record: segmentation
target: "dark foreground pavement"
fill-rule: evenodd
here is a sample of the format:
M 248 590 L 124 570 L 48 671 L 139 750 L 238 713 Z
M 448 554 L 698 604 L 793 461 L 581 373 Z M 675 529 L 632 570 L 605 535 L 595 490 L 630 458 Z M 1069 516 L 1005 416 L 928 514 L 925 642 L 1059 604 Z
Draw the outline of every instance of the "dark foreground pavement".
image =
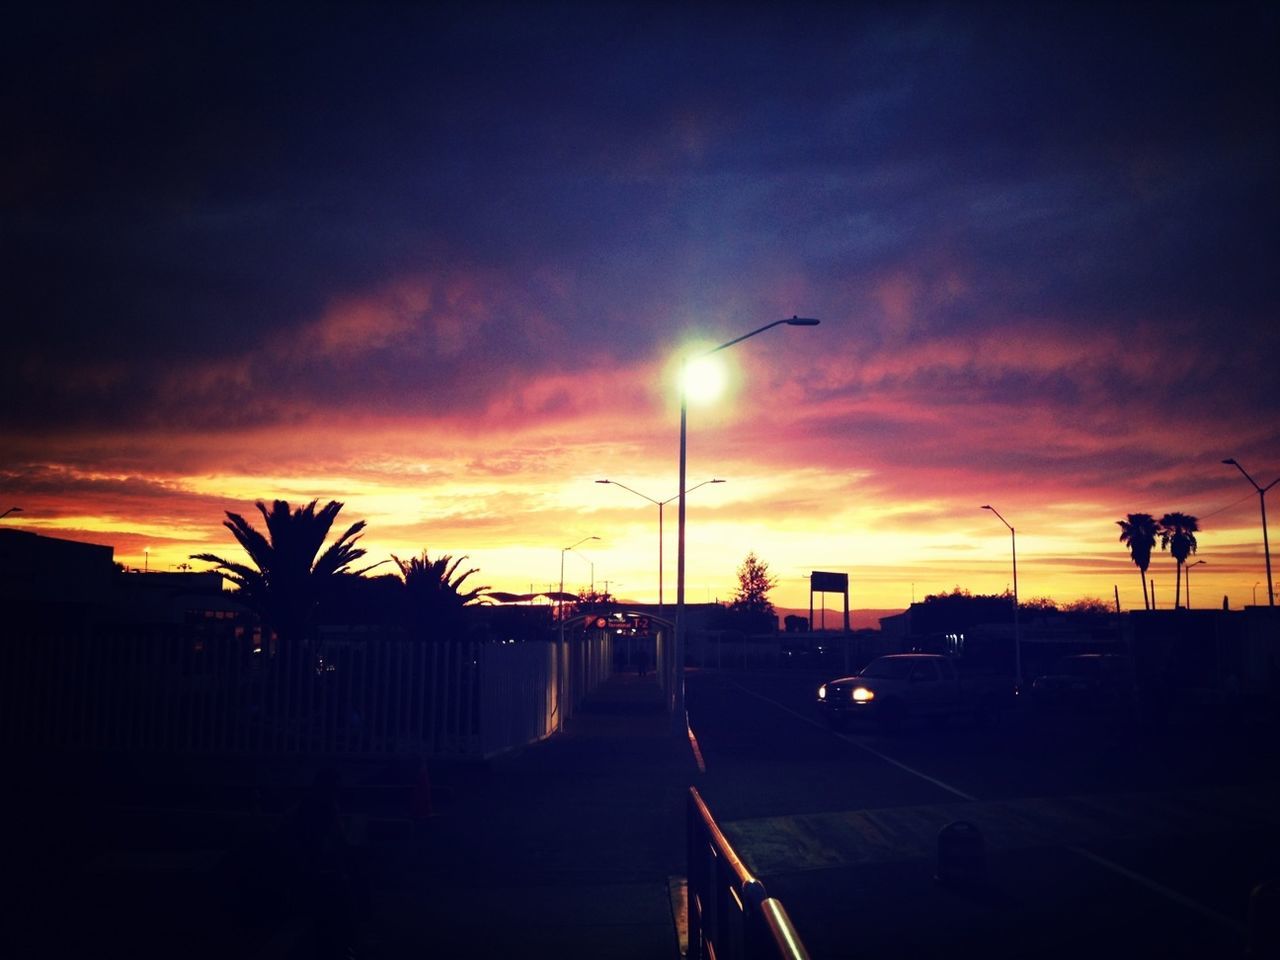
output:
M 484 763 L 428 765 L 429 795 L 421 791 L 420 769 L 351 764 L 340 769 L 342 829 L 352 843 L 342 856 L 352 883 L 303 865 L 282 850 L 316 770 L 295 763 L 268 767 L 177 758 L 140 765 L 63 757 L 22 762 L 4 853 L 19 890 L 5 954 L 38 957 L 93 955 L 275 958 L 317 955 L 317 930 L 325 948 L 349 938 L 356 958 L 449 957 L 678 958 L 680 947 L 677 900 L 684 867 L 685 795 L 697 772 L 687 738 L 673 731 L 654 679 L 620 675 L 607 682 L 554 737 Z
M 671 892 L 672 879 L 684 873 L 684 797 L 696 771 L 687 738 L 674 735 L 653 680 L 615 676 L 567 725 L 564 734 L 491 762 L 483 785 L 461 790 L 448 812 L 425 823 L 416 848 L 417 861 L 406 865 L 401 882 L 375 903 L 376 954 L 388 956 L 678 958 L 679 945 Z

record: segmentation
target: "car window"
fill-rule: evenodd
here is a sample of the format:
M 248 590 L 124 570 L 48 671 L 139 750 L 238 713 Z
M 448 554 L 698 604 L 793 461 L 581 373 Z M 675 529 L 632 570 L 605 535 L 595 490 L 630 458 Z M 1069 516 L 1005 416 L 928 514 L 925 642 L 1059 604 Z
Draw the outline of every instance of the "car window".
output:
M 1132 662 L 1128 658 L 1116 656 L 1118 657 L 1108 657 L 1103 662 L 1104 672 L 1107 676 L 1112 677 L 1126 678 L 1132 674 L 1133 670 Z
M 936 681 L 938 674 L 933 661 L 921 661 L 915 664 L 910 678 L 915 681 Z
M 1101 669 L 1101 665 L 1098 659 L 1093 657 L 1073 657 L 1062 658 L 1056 666 L 1055 672 L 1061 675 L 1089 678 L 1097 676 Z
M 909 676 L 914 663 L 910 658 L 890 657 L 883 657 L 872 661 L 864 668 L 860 675 L 868 678 L 883 679 L 905 679 Z

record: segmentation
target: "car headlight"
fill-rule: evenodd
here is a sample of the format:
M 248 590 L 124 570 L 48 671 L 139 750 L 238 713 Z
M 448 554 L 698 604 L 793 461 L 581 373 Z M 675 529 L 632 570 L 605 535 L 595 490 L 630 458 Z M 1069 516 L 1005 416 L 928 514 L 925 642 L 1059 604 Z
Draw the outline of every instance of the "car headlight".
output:
M 874 699 L 874 692 L 864 687 L 857 687 L 853 689 L 851 696 L 855 702 L 868 702 Z
M 827 689 L 825 683 L 818 688 L 818 698 L 821 700 L 826 699 Z

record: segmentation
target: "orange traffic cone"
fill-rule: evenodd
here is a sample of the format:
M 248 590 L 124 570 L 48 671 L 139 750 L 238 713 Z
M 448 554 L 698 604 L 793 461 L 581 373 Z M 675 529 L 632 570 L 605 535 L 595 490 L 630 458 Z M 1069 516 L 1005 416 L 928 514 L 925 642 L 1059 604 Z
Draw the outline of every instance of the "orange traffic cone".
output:
M 427 762 L 424 758 L 420 763 L 417 778 L 412 791 L 410 817 L 414 820 L 424 820 L 429 818 L 433 815 L 432 806 L 432 792 Z

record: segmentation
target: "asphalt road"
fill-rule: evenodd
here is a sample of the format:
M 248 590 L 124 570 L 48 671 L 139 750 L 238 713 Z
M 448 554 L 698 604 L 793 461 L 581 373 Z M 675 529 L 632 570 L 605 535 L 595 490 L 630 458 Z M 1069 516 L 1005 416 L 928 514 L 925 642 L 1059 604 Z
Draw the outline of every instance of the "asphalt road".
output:
M 779 671 L 689 674 L 689 718 L 707 768 L 697 786 L 743 860 L 785 906 L 814 957 L 963 956 L 1002 957 L 1243 957 L 1250 934 L 1249 895 L 1260 882 L 1280 882 L 1280 736 L 1274 727 L 1235 727 L 1199 721 L 1151 732 L 1109 717 L 1035 718 L 1016 712 L 989 726 L 965 722 L 917 725 L 890 736 L 871 730 L 831 731 L 816 714 L 813 695 L 825 674 Z M 970 822 L 981 836 L 984 857 L 949 883 L 937 881 L 939 830 L 954 821 Z

